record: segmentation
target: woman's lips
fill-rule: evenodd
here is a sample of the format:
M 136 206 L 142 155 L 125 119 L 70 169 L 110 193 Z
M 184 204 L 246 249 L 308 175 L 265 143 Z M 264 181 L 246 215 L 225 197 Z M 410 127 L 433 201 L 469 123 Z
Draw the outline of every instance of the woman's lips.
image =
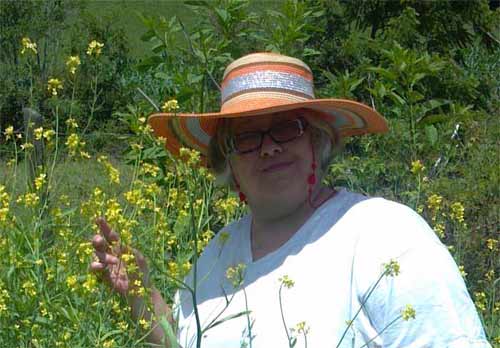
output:
M 262 170 L 262 172 L 267 173 L 275 172 L 287 169 L 289 167 L 294 163 L 292 162 L 280 162 L 264 167 Z

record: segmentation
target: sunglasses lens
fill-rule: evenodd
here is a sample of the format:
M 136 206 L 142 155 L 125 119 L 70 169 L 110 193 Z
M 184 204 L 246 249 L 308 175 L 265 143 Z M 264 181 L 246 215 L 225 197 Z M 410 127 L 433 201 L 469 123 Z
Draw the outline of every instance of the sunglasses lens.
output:
M 294 140 L 302 134 L 302 126 L 299 120 L 295 120 L 291 121 L 287 121 L 274 127 L 270 130 L 270 134 L 275 141 L 282 143 Z
M 240 153 L 246 153 L 257 150 L 260 147 L 262 134 L 255 132 L 251 132 L 238 135 L 233 138 L 234 144 L 235 149 Z

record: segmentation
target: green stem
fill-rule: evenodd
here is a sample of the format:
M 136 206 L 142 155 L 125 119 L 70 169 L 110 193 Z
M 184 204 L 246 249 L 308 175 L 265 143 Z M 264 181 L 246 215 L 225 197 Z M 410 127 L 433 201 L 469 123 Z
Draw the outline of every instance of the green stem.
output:
M 249 348 L 252 348 L 252 333 L 251 328 L 252 326 L 250 320 L 250 312 L 248 306 L 248 301 L 246 292 L 245 288 L 242 288 L 243 292 L 245 301 L 245 309 L 247 313 L 246 314 L 247 321 L 248 333 L 249 344 Z
M 279 298 L 280 312 L 282 320 L 283 325 L 286 333 L 289 347 L 291 348 L 291 340 L 286 323 L 284 315 L 283 307 L 282 302 L 282 292 L 283 284 L 281 284 L 279 290 Z
M 392 325 L 397 321 L 403 317 L 400 315 L 388 324 L 375 336 L 368 341 L 362 346 L 359 348 L 363 348 L 368 346 L 368 344 L 369 344 L 383 333 L 386 329 Z
M 93 84 L 91 82 L 91 85 L 93 85 L 93 97 L 90 114 L 87 124 L 84 129 L 82 133 L 83 134 L 85 134 L 87 130 L 90 126 L 91 122 L 92 122 L 95 109 L 95 105 L 97 101 L 97 95 L 98 75 L 98 71 L 96 66 L 95 71 L 95 80 Z
M 382 279 L 386 274 L 385 270 L 378 279 L 367 295 L 362 302 L 359 309 L 357 311 L 354 316 L 349 322 L 340 339 L 337 345 L 336 344 L 336 348 L 340 348 L 339 347 L 348 331 L 351 326 L 353 325 L 354 321 L 357 317 L 361 311 L 371 295 Z
M 197 230 L 195 226 L 194 215 L 194 211 L 193 192 L 188 192 L 189 201 L 189 205 L 191 218 L 190 221 L 191 225 L 192 237 L 194 241 L 194 248 L 193 273 L 193 292 L 191 293 L 192 297 L 193 304 L 193 308 L 195 316 L 197 329 L 197 343 L 196 347 L 201 348 L 202 331 L 201 327 L 201 323 L 199 315 L 196 296 L 197 286 L 197 272 L 198 250 L 198 245 Z M 195 169 L 191 168 L 191 179 L 195 176 L 194 170 Z

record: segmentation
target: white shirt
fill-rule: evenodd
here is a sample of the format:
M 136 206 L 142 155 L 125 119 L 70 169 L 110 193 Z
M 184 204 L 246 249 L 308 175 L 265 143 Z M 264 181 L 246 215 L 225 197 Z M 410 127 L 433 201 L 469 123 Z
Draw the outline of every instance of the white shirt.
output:
M 408 348 L 490 348 L 474 306 L 453 258 L 428 225 L 419 215 L 406 206 L 380 198 L 371 198 L 341 190 L 338 194 L 318 208 L 303 226 L 280 248 L 260 259 L 252 261 L 250 238 L 250 216 L 246 216 L 223 229 L 209 244 L 198 261 L 197 278 L 197 294 L 198 310 L 202 329 L 219 320 L 236 316 L 204 332 L 201 347 L 206 348 L 229 348 L 250 347 L 248 329 L 251 328 L 252 348 L 289 347 L 285 324 L 288 330 L 305 321 L 307 348 L 336 347 L 347 328 L 347 321 L 352 320 L 362 303 L 366 302 L 338 347 L 358 348 L 373 339 L 367 347 Z M 196 347 L 196 324 L 190 293 L 181 290 L 177 296 L 179 323 L 178 339 L 183 348 Z M 245 264 L 243 286 L 236 289 L 226 277 L 226 270 L 239 264 Z M 395 259 L 400 266 L 400 274 L 395 277 L 384 275 L 367 300 L 367 295 L 384 272 L 383 265 Z M 408 304 L 416 310 L 416 318 L 408 320 L 397 319 Z M 281 289 L 281 308 L 279 299 L 280 279 L 286 275 L 294 281 L 294 287 Z M 304 333 L 287 331 L 291 338 L 297 338 L 296 347 L 305 347 Z M 220 237 L 229 234 L 229 238 L 224 244 Z M 192 272 L 185 282 L 192 284 Z M 236 315 L 249 310 L 249 315 Z

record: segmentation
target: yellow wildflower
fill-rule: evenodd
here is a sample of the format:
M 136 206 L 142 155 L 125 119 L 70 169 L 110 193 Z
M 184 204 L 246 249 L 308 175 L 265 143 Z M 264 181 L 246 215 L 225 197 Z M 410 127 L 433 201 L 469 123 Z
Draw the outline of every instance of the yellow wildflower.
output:
M 81 64 L 81 62 L 79 56 L 70 56 L 66 62 L 66 66 L 67 66 L 70 72 L 70 73 L 74 75 L 76 72 L 77 67 Z
M 398 276 L 400 272 L 400 266 L 398 262 L 396 260 L 392 259 L 387 263 L 383 264 L 384 270 L 384 272 L 386 275 L 394 277 L 394 276 Z
M 465 271 L 465 267 L 462 265 L 460 265 L 459 268 L 459 272 L 463 278 L 467 278 L 465 277 L 469 274 Z
M 14 130 L 13 126 L 10 126 L 5 129 L 4 134 L 6 138 L 6 140 L 13 139 L 14 134 Z
M 176 99 L 172 99 L 170 100 L 165 102 L 162 107 L 163 112 L 174 112 L 179 109 L 178 101 Z
M 300 333 L 301 333 L 305 335 L 309 333 L 310 329 L 310 327 L 306 326 L 306 322 L 304 321 L 300 321 L 302 322 L 297 323 L 296 328 L 295 328 L 299 334 Z
M 36 140 L 41 140 L 43 135 L 43 127 L 39 127 L 39 128 L 34 129 L 34 135 Z
M 72 157 L 76 155 L 77 151 L 82 155 L 82 152 L 85 156 L 86 153 L 78 150 L 82 149 L 85 145 L 86 143 L 82 140 L 80 138 L 78 134 L 74 133 L 73 133 L 68 136 L 68 137 L 65 143 L 65 144 L 68 148 L 68 154 Z
M 7 300 L 10 299 L 10 296 L 7 290 L 0 287 L 0 315 L 1 317 L 4 312 L 7 312 Z
M 486 244 L 487 242 L 487 248 L 492 251 L 496 251 L 498 248 L 498 240 L 490 238 L 491 239 L 487 239 Z
M 0 223 L 5 222 L 7 221 L 7 217 L 9 212 L 9 207 L 10 197 L 8 193 L 6 192 L 6 188 L 4 185 L 0 185 Z
M 176 278 L 179 276 L 179 271 L 177 263 L 173 261 L 169 261 L 167 264 L 167 266 L 168 272 L 171 277 Z
M 226 218 L 230 217 L 234 215 L 239 206 L 239 200 L 234 197 L 227 197 L 229 198 L 217 200 L 214 207 L 216 212 L 220 215 L 226 217 Z
M 40 199 L 38 195 L 35 193 L 26 193 L 26 194 L 19 196 L 17 200 L 15 201 L 19 204 L 22 204 L 26 206 L 27 207 L 31 207 L 35 206 L 39 203 Z
M 486 312 L 487 308 L 487 297 L 485 293 L 481 291 L 480 292 L 476 292 L 474 293 L 475 303 L 476 307 L 482 312 Z
M 427 202 L 429 210 L 430 209 L 434 211 L 436 211 L 440 209 L 443 197 L 439 195 L 435 194 L 434 194 L 430 196 L 429 195 Z
M 25 294 L 31 297 L 35 297 L 37 293 L 35 283 L 32 281 L 28 280 L 22 284 L 22 289 L 24 290 Z
M 71 117 L 67 119 L 65 123 L 69 129 L 74 130 L 78 128 L 79 127 L 77 121 L 73 118 Z
M 226 277 L 232 284 L 234 288 L 238 288 L 239 287 L 243 284 L 244 280 L 244 274 L 246 267 L 246 265 L 242 263 L 239 264 L 233 267 L 229 267 L 226 271 Z
M 283 277 L 279 278 L 280 283 L 284 286 L 289 289 L 293 287 L 295 284 L 295 282 L 291 279 L 290 279 L 288 275 L 284 275 Z
M 490 269 L 490 270 L 486 272 L 485 277 L 485 279 L 489 281 L 490 282 L 492 282 L 495 278 L 495 271 L 494 269 Z
M 219 233 L 219 236 L 218 241 L 220 245 L 221 246 L 225 245 L 228 240 L 229 240 L 230 236 L 228 232 L 224 231 L 223 231 Z
M 23 37 L 21 41 L 22 46 L 21 53 L 23 56 L 27 50 L 32 52 L 35 54 L 37 54 L 37 45 L 36 43 L 31 41 L 31 39 L 27 37 Z
M 456 202 L 451 205 L 451 210 L 450 217 L 460 223 L 463 223 L 464 221 L 464 207 L 461 202 Z
M 37 191 L 41 189 L 45 183 L 46 181 L 46 175 L 45 173 L 41 173 L 36 179 L 35 177 L 35 188 Z
M 21 149 L 25 151 L 29 150 L 34 148 L 34 145 L 31 143 L 27 142 L 23 144 L 21 144 Z
M 401 314 L 403 319 L 403 320 L 407 321 L 411 319 L 415 319 L 416 315 L 416 312 L 414 308 L 409 304 L 407 304 L 404 310 L 403 309 Z
M 441 223 L 436 223 L 434 226 L 434 230 L 436 234 L 437 234 L 439 238 L 443 239 L 445 235 L 445 226 Z
M 426 168 L 425 167 L 420 160 L 415 160 L 417 161 L 413 161 L 411 165 L 411 172 L 416 175 L 423 173 Z
M 120 321 L 118 324 L 118 328 L 123 332 L 127 331 L 128 327 L 128 323 L 124 321 Z
M 92 56 L 90 55 L 95 55 L 96 57 L 100 55 L 103 47 L 104 47 L 104 44 L 99 42 L 95 40 L 94 40 L 89 43 L 87 51 L 87 55 Z
M 113 339 L 109 339 L 103 342 L 103 348 L 111 348 L 115 347 L 116 343 L 115 345 L 115 340 Z
M 188 165 L 193 166 L 199 163 L 200 161 L 200 153 L 196 150 L 183 147 L 182 146 L 179 150 L 179 155 L 181 159 L 185 161 Z
M 183 274 L 187 274 L 190 271 L 191 267 L 191 263 L 188 261 L 184 261 L 186 262 L 182 263 L 181 268 L 182 266 L 182 272 Z
M 66 280 L 66 284 L 73 292 L 76 289 L 77 279 L 78 278 L 74 275 L 70 275 L 72 276 L 68 276 Z
M 158 166 L 148 163 L 143 163 L 141 167 L 141 172 L 145 175 L 150 175 L 153 177 L 157 177 L 160 171 L 160 169 Z
M 83 288 L 85 292 L 90 293 L 97 291 L 96 284 L 97 286 L 97 280 L 95 275 L 93 274 L 87 274 L 86 280 L 85 281 L 82 285 Z
M 120 172 L 115 168 L 112 165 L 109 161 L 108 162 L 107 156 L 102 156 L 98 157 L 97 161 L 102 164 L 105 168 L 107 172 L 109 178 L 112 183 L 119 184 L 120 182 Z
M 120 205 L 116 199 L 109 199 L 107 202 L 106 216 L 109 221 L 114 221 L 116 222 L 121 218 L 122 214 L 122 209 Z
M 81 158 L 88 159 L 92 158 L 91 157 L 91 155 L 87 152 L 83 151 L 79 151 L 81 152 L 79 153 Z
M 55 78 L 52 78 L 48 80 L 48 88 L 47 86 L 48 91 L 53 95 L 51 96 L 56 96 L 58 95 L 58 91 L 56 90 L 60 90 L 63 89 L 63 85 L 61 81 L 59 79 Z
M 150 323 L 146 320 L 143 318 L 139 320 L 139 323 L 144 330 L 146 330 L 150 327 Z
M 43 137 L 48 141 L 50 141 L 55 134 L 55 131 L 51 129 L 47 130 L 43 132 Z

